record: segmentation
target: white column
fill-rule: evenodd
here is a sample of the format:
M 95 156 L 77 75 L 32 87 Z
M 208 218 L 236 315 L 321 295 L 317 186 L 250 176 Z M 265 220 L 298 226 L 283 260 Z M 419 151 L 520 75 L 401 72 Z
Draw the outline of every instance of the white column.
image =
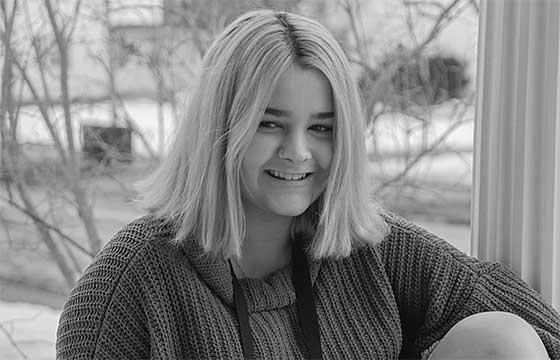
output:
M 511 268 L 550 302 L 556 309 L 560 309 L 560 61 L 560 0 L 481 0 L 477 76 L 477 99 L 475 123 L 473 197 L 471 213 L 472 229 L 471 252 L 474 257 L 498 261 Z

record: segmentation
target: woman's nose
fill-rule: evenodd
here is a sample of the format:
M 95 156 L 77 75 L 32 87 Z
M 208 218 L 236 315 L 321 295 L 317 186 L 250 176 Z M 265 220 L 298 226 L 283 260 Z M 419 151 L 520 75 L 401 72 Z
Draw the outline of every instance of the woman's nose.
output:
M 306 138 L 304 134 L 294 134 L 286 137 L 286 139 L 279 149 L 278 156 L 283 159 L 288 160 L 292 162 L 297 163 L 303 162 L 310 159 L 311 155 Z

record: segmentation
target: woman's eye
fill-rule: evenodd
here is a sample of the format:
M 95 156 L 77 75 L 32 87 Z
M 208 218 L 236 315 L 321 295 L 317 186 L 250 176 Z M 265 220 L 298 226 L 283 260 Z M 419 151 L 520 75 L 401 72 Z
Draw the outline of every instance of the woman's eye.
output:
M 274 129 L 279 127 L 279 125 L 273 122 L 269 121 L 261 121 L 259 124 L 259 128 L 268 129 Z
M 314 125 L 310 128 L 315 131 L 317 131 L 323 133 L 332 132 L 333 128 L 332 126 L 322 125 Z

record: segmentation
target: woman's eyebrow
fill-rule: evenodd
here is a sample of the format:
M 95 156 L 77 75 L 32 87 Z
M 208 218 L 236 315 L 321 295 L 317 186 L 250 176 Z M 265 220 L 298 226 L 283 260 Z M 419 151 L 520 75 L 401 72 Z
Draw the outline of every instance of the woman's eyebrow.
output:
M 283 110 L 267 107 L 265 110 L 265 114 L 267 114 L 278 117 L 289 117 L 293 114 L 292 113 L 291 111 Z M 311 115 L 311 118 L 316 119 L 329 119 L 334 118 L 334 112 L 330 111 L 332 112 L 319 112 Z
M 292 113 L 291 111 L 282 110 L 268 107 L 265 110 L 265 114 L 268 114 L 273 116 L 282 117 L 289 117 L 293 114 Z
M 321 112 L 313 114 L 312 115 L 311 117 L 314 119 L 329 119 L 334 118 L 334 112 Z

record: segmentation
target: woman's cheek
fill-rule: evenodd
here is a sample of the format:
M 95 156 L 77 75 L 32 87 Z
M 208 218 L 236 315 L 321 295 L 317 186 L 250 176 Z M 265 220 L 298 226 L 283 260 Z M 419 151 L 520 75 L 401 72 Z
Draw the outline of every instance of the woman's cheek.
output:
M 333 150 L 334 152 L 332 141 L 325 141 L 325 142 L 321 144 L 321 151 L 319 151 L 317 155 L 316 160 L 321 168 L 324 169 L 329 169 L 332 161 L 333 155 Z

